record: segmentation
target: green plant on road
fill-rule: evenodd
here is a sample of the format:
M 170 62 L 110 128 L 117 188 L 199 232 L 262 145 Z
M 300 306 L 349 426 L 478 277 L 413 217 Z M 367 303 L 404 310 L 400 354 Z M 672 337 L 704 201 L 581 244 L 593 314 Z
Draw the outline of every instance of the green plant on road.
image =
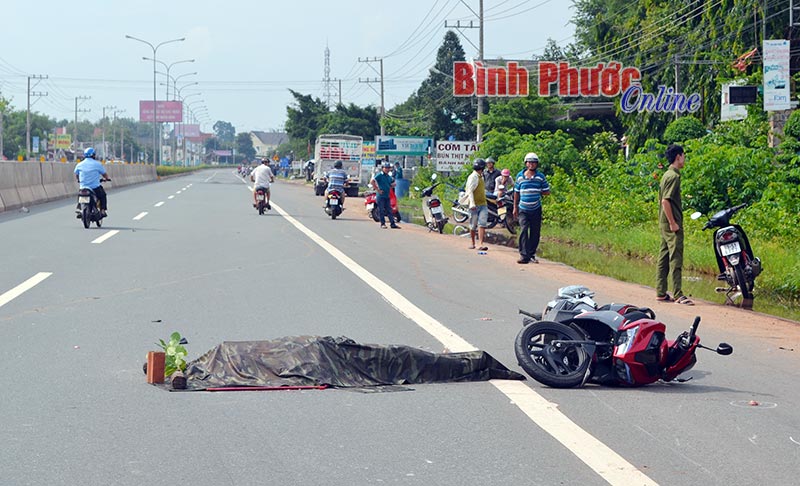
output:
M 168 342 L 165 342 L 162 338 L 157 344 L 165 351 L 165 377 L 168 377 L 177 371 L 185 371 L 186 367 L 186 363 L 185 358 L 187 354 L 187 350 L 181 343 L 182 337 L 179 332 L 173 332 Z

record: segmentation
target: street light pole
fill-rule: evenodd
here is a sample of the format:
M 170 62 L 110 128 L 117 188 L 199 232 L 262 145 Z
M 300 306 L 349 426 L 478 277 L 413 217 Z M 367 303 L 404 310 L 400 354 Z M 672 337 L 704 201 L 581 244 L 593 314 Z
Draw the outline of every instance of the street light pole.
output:
M 141 58 L 148 61 L 152 60 L 164 66 L 166 71 L 166 91 L 165 100 L 169 100 L 169 80 L 171 79 L 170 72 L 171 67 L 177 64 L 182 63 L 191 63 L 195 62 L 195 59 L 190 59 L 178 61 L 168 64 L 162 61 L 158 61 L 152 58 L 144 56 Z
M 102 136 L 103 156 L 103 160 L 107 160 L 107 153 L 105 140 L 106 120 L 106 114 L 105 116 L 106 109 L 112 110 L 118 108 L 115 106 L 102 106 L 103 113 L 102 118 Z
M 154 165 L 159 165 L 160 152 L 157 134 L 157 128 L 158 124 L 157 117 L 157 101 L 156 88 L 157 84 L 156 77 L 156 60 L 158 48 L 165 44 L 184 41 L 185 37 L 162 42 L 154 46 L 153 44 L 145 40 L 128 35 L 126 35 L 125 38 L 141 42 L 151 47 L 153 54 L 153 106 L 153 135 Z

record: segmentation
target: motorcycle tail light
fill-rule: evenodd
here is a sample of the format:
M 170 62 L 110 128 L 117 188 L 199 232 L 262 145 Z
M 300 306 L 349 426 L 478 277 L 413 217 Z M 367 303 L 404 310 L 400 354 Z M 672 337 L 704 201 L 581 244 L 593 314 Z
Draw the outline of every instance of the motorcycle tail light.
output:
M 720 235 L 720 239 L 723 241 L 729 241 L 734 239 L 735 238 L 735 234 L 731 231 L 726 231 Z
M 438 207 L 441 205 L 440 201 L 436 200 L 432 200 L 430 203 L 430 207 Z

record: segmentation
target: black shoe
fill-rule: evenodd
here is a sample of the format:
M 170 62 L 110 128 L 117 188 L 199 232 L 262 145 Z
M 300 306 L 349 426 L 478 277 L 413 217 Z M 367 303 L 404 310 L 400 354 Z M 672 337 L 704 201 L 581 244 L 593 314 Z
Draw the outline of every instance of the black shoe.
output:
M 270 204 L 268 203 L 267 203 L 266 207 L 269 211 L 270 210 L 272 209 Z
M 393 229 L 399 229 L 401 228 L 397 225 L 391 225 L 390 228 Z
M 519 264 L 527 264 L 531 261 L 530 260 L 525 258 L 521 258 L 517 260 L 518 265 Z
M 78 219 L 82 219 L 82 214 L 78 213 L 77 215 L 76 213 L 76 218 Z
M 537 257 L 533 256 L 530 261 L 532 262 L 530 263 L 534 263 L 537 264 L 540 262 L 535 258 Z

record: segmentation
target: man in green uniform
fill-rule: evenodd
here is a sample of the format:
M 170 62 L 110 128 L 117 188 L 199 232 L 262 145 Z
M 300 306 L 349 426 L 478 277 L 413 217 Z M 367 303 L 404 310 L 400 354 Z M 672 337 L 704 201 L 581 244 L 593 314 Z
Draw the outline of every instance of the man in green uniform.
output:
M 684 234 L 682 224 L 681 181 L 680 170 L 685 166 L 685 154 L 683 148 L 676 144 L 672 144 L 667 147 L 665 155 L 670 165 L 660 180 L 659 199 L 659 226 L 661 242 L 657 263 L 657 300 L 667 302 L 674 300 L 678 304 L 693 305 L 692 301 L 682 293 L 682 273 Z M 668 294 L 668 280 L 670 276 L 673 290 L 673 297 Z

